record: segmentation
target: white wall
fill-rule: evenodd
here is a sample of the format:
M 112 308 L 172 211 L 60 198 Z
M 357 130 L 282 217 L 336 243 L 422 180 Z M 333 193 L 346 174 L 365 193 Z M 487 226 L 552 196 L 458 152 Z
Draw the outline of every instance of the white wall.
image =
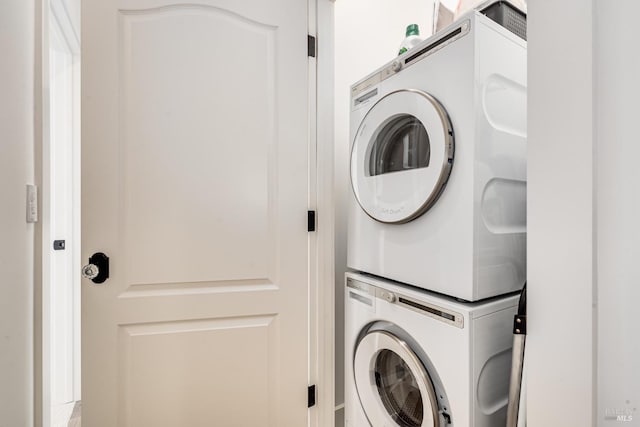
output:
M 638 0 L 618 0 L 614 5 L 608 0 L 594 0 L 594 109 L 597 161 L 596 176 L 597 212 L 596 216 L 597 250 L 597 394 L 597 426 L 617 425 L 640 426 L 640 323 L 637 306 L 640 298 L 640 140 L 638 131 L 640 86 L 640 51 L 637 45 L 638 38 L 635 22 L 640 10 Z M 633 421 L 623 423 L 615 420 L 605 420 L 605 415 L 632 415 Z
M 592 407 L 594 379 L 593 296 L 595 283 L 594 278 L 593 182 L 594 178 L 592 112 L 592 10 L 590 1 L 576 0 L 549 3 L 543 0 L 531 0 L 528 4 L 528 316 L 527 360 L 528 366 L 528 426 L 533 427 L 561 426 L 566 427 L 587 427 L 592 425 Z
M 34 183 L 34 36 L 34 2 L 21 0 L 3 0 L 0 4 L 0 50 L 2 57 L 0 64 L 0 159 L 0 195 L 2 199 L 0 211 L 0 233 L 2 240 L 0 247 L 0 427 L 27 427 L 33 424 L 33 282 L 34 225 L 25 223 L 25 185 Z
M 405 35 L 406 25 L 413 23 L 419 24 L 422 36 L 430 35 L 433 0 L 337 0 L 335 4 L 335 167 L 336 220 L 335 227 L 336 262 L 335 266 L 336 282 L 336 406 L 344 402 L 344 347 L 343 286 L 346 267 L 346 256 L 347 198 L 351 190 L 348 175 L 349 147 L 349 93 L 351 85 L 394 58 Z M 339 418 L 335 425 L 341 425 Z
M 550 5 L 546 1 L 534 0 L 529 2 L 529 82 L 529 133 L 528 206 L 529 276 L 528 397 L 528 426 L 535 427 L 558 425 L 577 427 L 621 425 L 621 420 L 604 418 L 608 415 L 632 415 L 623 425 L 640 426 L 640 333 L 636 307 L 640 297 L 640 266 L 637 247 L 640 241 L 640 170 L 638 163 L 640 148 L 637 132 L 640 64 L 634 20 L 640 10 L 640 4 L 631 0 L 612 2 L 605 0 L 567 0 Z

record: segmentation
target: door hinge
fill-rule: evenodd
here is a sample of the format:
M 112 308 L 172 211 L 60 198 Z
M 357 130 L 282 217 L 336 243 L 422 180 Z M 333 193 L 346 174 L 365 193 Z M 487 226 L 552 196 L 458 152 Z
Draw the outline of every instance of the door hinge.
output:
M 316 402 L 316 385 L 312 385 L 308 387 L 308 408 L 315 406 Z
M 316 39 L 314 36 L 308 35 L 308 56 L 311 57 L 316 57 Z
M 311 232 L 316 231 L 316 212 L 314 211 L 308 211 L 308 232 Z

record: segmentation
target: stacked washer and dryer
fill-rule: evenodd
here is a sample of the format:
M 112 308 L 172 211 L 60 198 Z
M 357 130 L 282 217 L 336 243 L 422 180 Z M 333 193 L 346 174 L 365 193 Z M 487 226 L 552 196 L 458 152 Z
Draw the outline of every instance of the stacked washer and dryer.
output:
M 347 427 L 499 427 L 505 425 L 511 360 L 512 324 L 520 292 L 526 280 L 526 42 L 516 28 L 507 28 L 483 9 L 471 11 L 456 22 L 351 87 L 351 182 L 353 190 L 349 210 L 348 267 L 356 271 L 346 275 L 345 314 L 345 421 Z M 524 14 L 503 1 L 494 3 L 524 19 Z

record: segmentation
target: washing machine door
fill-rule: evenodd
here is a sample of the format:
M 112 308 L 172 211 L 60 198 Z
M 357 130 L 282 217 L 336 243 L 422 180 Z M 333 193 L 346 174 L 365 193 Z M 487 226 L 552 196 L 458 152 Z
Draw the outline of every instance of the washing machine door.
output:
M 358 344 L 354 359 L 354 372 L 356 387 L 362 407 L 371 425 L 377 427 L 442 427 L 433 383 L 420 360 L 405 342 L 391 333 L 383 330 L 377 330 L 368 333 Z
M 432 207 L 444 189 L 452 167 L 454 150 L 453 128 L 445 108 L 433 97 L 426 92 L 415 90 L 401 90 L 388 94 L 380 99 L 365 116 L 356 133 L 351 152 L 351 180 L 354 193 L 359 204 L 370 217 L 383 223 L 404 223 L 419 217 Z

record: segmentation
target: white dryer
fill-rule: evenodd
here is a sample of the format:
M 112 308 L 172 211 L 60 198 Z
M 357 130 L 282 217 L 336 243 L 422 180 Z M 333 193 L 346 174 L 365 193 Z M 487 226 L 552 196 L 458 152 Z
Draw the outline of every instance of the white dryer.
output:
M 351 87 L 351 182 L 353 191 L 349 210 L 348 267 L 470 301 L 482 299 L 522 289 L 526 275 L 526 41 L 475 10 Z
M 380 279 L 347 272 L 345 304 L 345 427 L 496 427 L 505 426 L 511 362 L 512 326 L 518 300 L 518 296 L 505 296 L 483 302 L 465 303 Z

